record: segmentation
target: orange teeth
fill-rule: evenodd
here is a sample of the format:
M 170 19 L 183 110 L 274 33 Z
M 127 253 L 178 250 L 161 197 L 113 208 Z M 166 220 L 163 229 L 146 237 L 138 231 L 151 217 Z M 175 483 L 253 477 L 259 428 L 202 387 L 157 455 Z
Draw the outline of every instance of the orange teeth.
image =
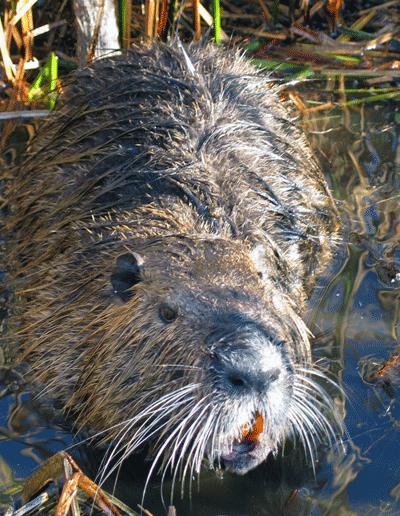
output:
M 255 422 L 252 428 L 247 427 L 249 426 L 243 427 L 242 432 L 243 440 L 250 441 L 258 441 L 259 436 L 263 431 L 264 424 L 262 416 L 257 411 L 256 414 Z

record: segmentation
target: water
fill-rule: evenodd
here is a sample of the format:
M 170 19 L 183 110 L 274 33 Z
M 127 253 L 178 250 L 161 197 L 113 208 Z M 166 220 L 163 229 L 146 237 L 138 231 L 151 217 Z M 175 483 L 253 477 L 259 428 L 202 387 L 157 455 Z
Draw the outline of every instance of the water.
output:
M 174 498 L 178 515 L 341 515 L 400 515 L 399 404 L 397 400 L 400 368 L 396 357 L 399 352 L 400 242 L 399 173 L 400 168 L 399 118 L 395 102 L 350 111 L 337 110 L 324 117 L 320 114 L 302 122 L 308 130 L 313 145 L 319 154 L 343 219 L 345 244 L 338 247 L 334 263 L 321 279 L 310 301 L 306 317 L 315 337 L 315 354 L 318 359 L 328 361 L 332 372 L 337 375 L 347 396 L 343 407 L 347 430 L 341 445 L 335 447 L 321 446 L 315 473 L 299 450 L 288 444 L 284 457 L 270 458 L 264 466 L 243 477 L 204 470 L 198 483 L 195 479 L 190 489 L 186 486 L 182 500 L 179 486 Z M 0 513 L 9 504 L 25 479 L 49 456 L 72 445 L 75 439 L 59 424 L 54 424 L 54 407 L 41 403 L 21 380 L 20 373 L 4 367 L 0 371 Z M 140 456 L 126 463 L 120 472 L 116 495 L 135 509 L 143 491 L 145 474 Z M 82 467 L 94 478 L 101 455 L 81 445 L 70 449 Z M 160 497 L 160 483 L 156 480 L 148 487 L 144 505 L 157 516 L 165 513 Z M 163 490 L 168 506 L 171 487 L 167 479 Z M 110 480 L 105 487 L 112 492 L 114 484 Z M 376 375 L 391 360 L 384 373 Z

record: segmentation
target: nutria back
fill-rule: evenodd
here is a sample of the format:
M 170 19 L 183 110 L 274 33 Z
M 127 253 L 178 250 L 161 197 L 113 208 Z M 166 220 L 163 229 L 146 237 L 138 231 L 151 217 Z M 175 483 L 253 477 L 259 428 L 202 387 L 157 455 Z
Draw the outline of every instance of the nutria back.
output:
M 61 96 L 50 120 L 40 127 L 8 191 L 10 218 L 9 272 L 15 291 L 15 304 L 7 333 L 46 388 L 76 413 L 77 424 L 102 433 L 126 455 L 150 442 L 154 456 L 177 470 L 182 462 L 191 471 L 199 471 L 203 458 L 243 474 L 258 465 L 290 435 L 296 432 L 312 454 L 315 435 L 333 431 L 325 412 L 334 410 L 331 400 L 314 379 L 320 374 L 312 363 L 308 331 L 300 315 L 316 276 L 330 260 L 338 218 L 327 187 L 304 136 L 295 128 L 270 79 L 235 52 L 226 53 L 212 46 L 188 50 L 155 45 L 150 49 L 136 49 L 97 62 L 74 77 Z

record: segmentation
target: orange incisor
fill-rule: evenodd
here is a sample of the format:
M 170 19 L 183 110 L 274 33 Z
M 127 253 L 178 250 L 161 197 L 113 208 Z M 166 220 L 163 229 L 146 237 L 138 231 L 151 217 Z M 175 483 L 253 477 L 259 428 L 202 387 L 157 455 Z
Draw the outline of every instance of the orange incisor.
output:
M 242 432 L 243 438 L 244 440 L 251 441 L 258 441 L 259 435 L 263 432 L 264 422 L 262 417 L 257 410 L 255 420 L 254 426 L 250 428 L 248 425 L 244 427 Z

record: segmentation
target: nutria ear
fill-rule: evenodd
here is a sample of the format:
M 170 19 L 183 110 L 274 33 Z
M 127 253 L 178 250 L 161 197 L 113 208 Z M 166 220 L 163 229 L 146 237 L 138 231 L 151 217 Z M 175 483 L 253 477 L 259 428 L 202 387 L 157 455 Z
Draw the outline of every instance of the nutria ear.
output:
M 129 253 L 120 256 L 117 258 L 111 277 L 111 281 L 114 293 L 116 295 L 124 302 L 126 302 L 132 297 L 132 293 L 128 290 L 143 279 L 144 260 L 142 256 L 136 253 Z

